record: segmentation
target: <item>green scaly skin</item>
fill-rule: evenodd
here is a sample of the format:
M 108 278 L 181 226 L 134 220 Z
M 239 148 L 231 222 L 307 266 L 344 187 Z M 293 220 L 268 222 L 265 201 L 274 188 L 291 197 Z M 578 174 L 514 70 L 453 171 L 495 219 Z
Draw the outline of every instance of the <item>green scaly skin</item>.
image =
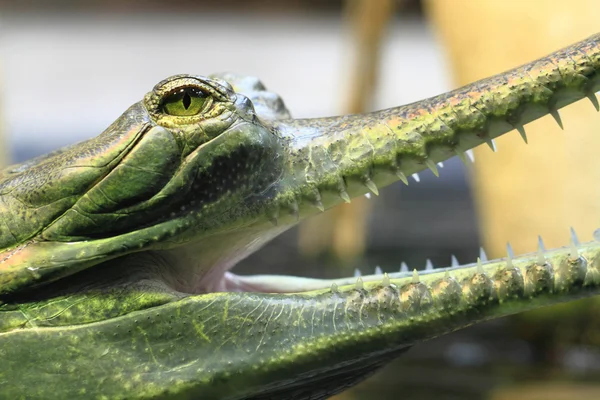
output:
M 351 386 L 414 344 L 484 320 L 600 293 L 600 244 L 595 242 L 511 258 L 415 274 L 396 274 L 330 281 L 270 276 L 240 277 L 227 272 L 236 262 L 301 219 L 427 168 L 435 170 L 435 164 L 523 125 L 573 102 L 587 96 L 598 109 L 595 92 L 600 90 L 600 34 L 534 62 L 425 101 L 373 113 L 320 119 L 292 120 L 277 96 L 264 90 L 258 81 L 226 74 L 213 77 L 177 76 L 163 81 L 98 137 L 0 172 L 0 398 L 23 399 L 197 399 L 321 399 Z M 203 108 L 193 115 L 175 116 L 167 112 L 171 96 L 183 87 L 202 92 Z

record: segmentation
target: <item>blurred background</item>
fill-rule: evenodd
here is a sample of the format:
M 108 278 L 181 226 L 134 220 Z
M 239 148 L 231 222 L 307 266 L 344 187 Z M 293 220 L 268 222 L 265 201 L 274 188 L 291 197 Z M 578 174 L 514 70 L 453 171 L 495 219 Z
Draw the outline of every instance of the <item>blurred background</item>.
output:
M 269 89 L 282 95 L 294 117 L 315 117 L 389 107 L 416 101 L 522 64 L 596 32 L 600 3 L 596 0 L 294 0 L 98 1 L 0 0 L 0 163 L 17 162 L 98 134 L 161 79 L 176 73 L 206 74 L 229 71 L 260 77 Z M 474 261 L 482 244 L 490 257 L 503 257 L 505 243 L 510 240 L 517 253 L 534 251 L 540 233 L 549 248 L 568 244 L 568 228 L 573 225 L 582 240 L 590 240 L 599 223 L 600 184 L 600 163 L 596 153 L 600 120 L 590 104 L 575 104 L 560 112 L 566 129 L 562 131 L 546 117 L 526 127 L 531 147 L 524 144 L 515 131 L 496 141 L 497 154 L 486 147 L 476 149 L 476 163 L 467 169 L 456 158 L 445 162 L 438 179 L 427 170 L 407 186 L 398 183 L 382 190 L 380 197 L 358 199 L 350 205 L 340 206 L 287 232 L 236 267 L 236 273 L 281 273 L 320 277 L 351 276 L 356 268 L 369 275 L 377 265 L 384 271 L 397 271 L 404 260 L 412 268 L 423 269 L 428 258 L 437 267 L 447 266 L 453 253 L 463 263 Z M 486 323 L 414 347 L 408 353 L 356 388 L 336 397 L 340 399 L 523 399 L 600 399 L 600 303 L 593 298 Z

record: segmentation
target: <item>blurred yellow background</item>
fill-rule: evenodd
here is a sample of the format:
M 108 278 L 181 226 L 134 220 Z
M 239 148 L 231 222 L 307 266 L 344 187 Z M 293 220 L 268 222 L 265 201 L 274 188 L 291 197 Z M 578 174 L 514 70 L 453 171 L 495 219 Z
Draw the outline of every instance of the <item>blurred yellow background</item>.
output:
M 526 130 L 530 145 L 526 145 L 516 131 L 497 140 L 497 154 L 482 146 L 476 150 L 477 163 L 473 173 L 479 220 L 486 247 L 494 257 L 504 257 L 506 241 L 510 241 L 517 253 L 529 252 L 536 249 L 537 235 L 541 235 L 549 248 L 567 245 L 569 236 L 568 227 L 573 226 L 580 234 L 580 239 L 590 241 L 594 230 L 600 227 L 600 185 L 593 184 L 600 180 L 600 161 L 596 149 L 600 147 L 600 119 L 591 102 L 583 101 L 566 108 L 560 112 L 564 126 L 564 132 L 549 115 L 527 126 Z M 517 1 L 429 0 L 427 6 L 428 14 L 448 56 L 455 83 L 459 86 L 500 72 L 540 57 L 596 33 L 599 28 L 600 2 L 595 0 L 547 1 Z

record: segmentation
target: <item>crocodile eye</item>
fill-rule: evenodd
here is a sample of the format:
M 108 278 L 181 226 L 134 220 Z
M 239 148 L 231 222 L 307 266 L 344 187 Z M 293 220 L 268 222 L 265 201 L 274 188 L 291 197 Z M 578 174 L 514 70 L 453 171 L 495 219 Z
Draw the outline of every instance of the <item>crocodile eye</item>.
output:
M 209 102 L 210 96 L 199 89 L 188 87 L 179 90 L 167 96 L 162 103 L 162 109 L 164 113 L 174 116 L 190 116 L 198 114 L 203 111 L 205 107 Z

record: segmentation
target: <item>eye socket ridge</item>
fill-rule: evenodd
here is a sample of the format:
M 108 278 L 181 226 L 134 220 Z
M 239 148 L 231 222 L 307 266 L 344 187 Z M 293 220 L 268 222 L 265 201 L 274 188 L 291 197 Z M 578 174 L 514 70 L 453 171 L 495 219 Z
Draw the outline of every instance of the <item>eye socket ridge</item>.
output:
M 189 86 L 191 87 L 182 87 L 166 95 L 161 102 L 160 109 L 166 114 L 174 116 L 188 116 L 197 115 L 209 107 L 212 102 L 212 96 L 199 88 Z

